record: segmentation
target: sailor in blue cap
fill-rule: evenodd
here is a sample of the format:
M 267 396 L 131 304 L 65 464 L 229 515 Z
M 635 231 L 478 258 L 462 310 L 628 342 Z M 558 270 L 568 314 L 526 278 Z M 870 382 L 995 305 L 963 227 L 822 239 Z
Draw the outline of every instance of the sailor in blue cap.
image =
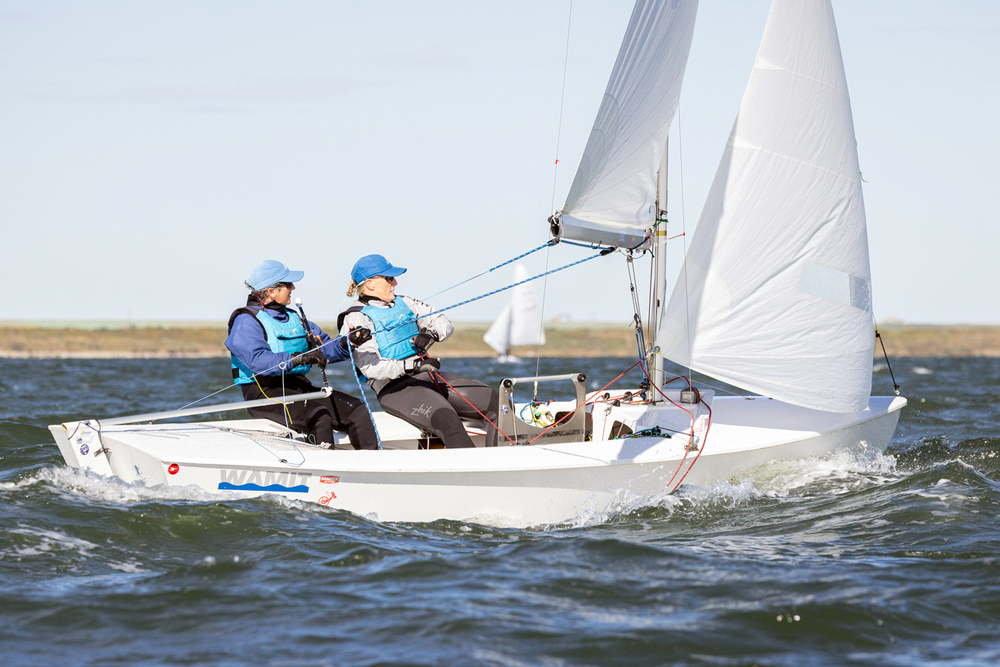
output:
M 246 401 L 320 391 L 305 378 L 312 365 L 320 366 L 350 358 L 346 345 L 359 346 L 371 337 L 368 331 L 360 331 L 333 339 L 299 313 L 289 307 L 295 286 L 304 276 L 303 271 L 293 271 L 279 261 L 265 260 L 255 267 L 246 282 L 250 292 L 246 306 L 233 311 L 228 324 L 229 334 L 225 344 L 230 351 L 234 383 L 240 385 Z M 297 431 L 307 433 L 314 444 L 333 448 L 334 430 L 346 431 L 354 449 L 378 449 L 378 444 L 370 413 L 359 398 L 334 390 L 329 398 L 283 405 L 279 403 L 249 409 L 251 416 L 288 424 Z
M 496 424 L 499 399 L 498 392 L 488 385 L 463 376 L 440 371 L 440 360 L 426 356 L 427 348 L 435 342 L 444 340 L 454 332 L 454 325 L 443 314 L 433 314 L 429 305 L 410 297 L 396 294 L 397 278 L 407 269 L 394 266 L 381 255 L 374 254 L 359 258 L 352 270 L 348 297 L 358 293 L 358 298 L 338 319 L 338 328 L 343 335 L 362 329 L 371 330 L 372 338 L 357 347 L 354 353 L 355 364 L 374 390 L 384 410 L 442 439 L 446 447 L 474 447 L 473 443 L 461 419 L 488 419 L 486 446 L 495 446 L 497 438 Z

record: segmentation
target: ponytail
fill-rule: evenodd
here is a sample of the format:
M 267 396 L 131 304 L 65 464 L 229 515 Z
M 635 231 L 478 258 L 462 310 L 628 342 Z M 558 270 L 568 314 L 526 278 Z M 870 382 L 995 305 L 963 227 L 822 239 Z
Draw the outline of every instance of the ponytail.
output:
M 349 297 L 354 295 L 355 291 L 359 289 L 360 285 L 359 285 L 352 279 L 346 293 Z

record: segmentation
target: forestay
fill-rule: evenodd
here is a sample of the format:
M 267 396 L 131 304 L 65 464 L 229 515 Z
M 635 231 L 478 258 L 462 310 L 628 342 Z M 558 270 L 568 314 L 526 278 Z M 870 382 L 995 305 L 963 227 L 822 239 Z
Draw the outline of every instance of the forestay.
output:
M 697 7 L 697 0 L 639 0 L 636 4 L 591 134 L 560 217 L 560 238 L 611 246 L 634 247 L 643 244 L 655 219 L 656 170 L 660 165 L 670 124 L 677 108 L 683 76 L 690 48 Z
M 833 13 L 828 0 L 774 0 L 758 56 L 735 123 L 672 296 L 660 322 L 656 344 L 671 360 L 742 388 L 805 407 L 837 412 L 864 410 L 870 394 L 874 339 L 866 224 L 850 103 Z

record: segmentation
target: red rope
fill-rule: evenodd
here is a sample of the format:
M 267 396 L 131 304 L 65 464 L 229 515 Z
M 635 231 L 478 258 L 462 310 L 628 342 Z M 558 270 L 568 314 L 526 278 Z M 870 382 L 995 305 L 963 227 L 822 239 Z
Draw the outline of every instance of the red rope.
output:
M 435 374 L 446 385 L 467 403 L 487 422 L 497 429 L 498 433 L 502 434 L 506 439 L 514 445 L 517 445 L 517 442 L 500 429 L 498 425 L 491 420 L 484 414 L 461 393 L 456 389 L 442 376 L 438 373 L 428 371 L 437 385 L 437 381 L 435 378 Z
M 704 443 L 707 443 L 707 439 L 711 424 L 712 414 L 711 407 L 706 403 L 702 402 L 708 411 L 708 418 L 702 445 L 677 484 L 671 491 L 675 491 L 684 480 L 693 467 L 704 450 Z M 647 374 L 647 379 L 650 383 L 662 397 L 673 405 L 687 412 L 691 417 L 691 434 L 689 440 L 689 446 L 694 437 L 695 418 L 693 413 L 670 399 L 656 386 L 652 383 Z M 683 466 L 689 452 L 689 447 L 685 449 L 684 455 L 673 475 L 666 485 L 668 488 Z M 677 376 L 665 383 L 668 384 L 678 379 L 686 379 L 689 389 L 694 389 L 687 377 Z
M 600 397 L 601 392 L 616 382 L 637 366 L 642 365 L 644 375 L 651 385 L 666 401 L 688 413 L 691 417 L 691 433 L 689 439 L 689 443 L 679 464 L 666 486 L 670 486 L 684 465 L 690 450 L 690 445 L 695 435 L 695 420 L 694 413 L 681 405 L 673 401 L 657 386 L 651 381 L 645 367 L 642 363 L 642 358 L 598 390 L 590 400 L 568 412 L 526 444 L 530 445 L 571 416 L 582 407 L 586 407 Z M 456 393 L 486 421 L 491 425 L 513 445 L 518 445 L 516 441 L 500 429 L 498 425 L 488 418 L 467 398 L 438 373 L 428 372 L 437 386 L 437 378 Z M 704 450 L 704 445 L 707 441 L 712 421 L 712 410 L 710 406 L 702 401 L 708 412 L 708 418 L 702 444 L 680 479 L 670 492 L 676 491 L 690 472 Z M 693 388 L 689 380 L 682 376 L 677 376 L 664 384 L 668 384 L 680 379 L 686 380 L 689 390 Z
M 691 470 L 704 450 L 711 425 L 712 417 L 712 409 L 707 403 L 705 406 L 708 411 L 708 419 L 706 425 L 706 429 L 702 441 L 702 445 L 698 450 L 696 455 L 683 475 L 674 488 L 675 491 L 683 482 L 687 475 Z M 692 423 L 692 439 L 694 436 L 694 423 Z
M 552 429 L 571 416 L 574 412 L 596 400 L 602 391 L 618 380 L 638 365 L 642 363 L 642 358 L 595 393 L 593 398 L 587 401 L 582 405 L 575 408 L 564 415 L 564 416 L 540 433 L 527 443 L 529 445 Z

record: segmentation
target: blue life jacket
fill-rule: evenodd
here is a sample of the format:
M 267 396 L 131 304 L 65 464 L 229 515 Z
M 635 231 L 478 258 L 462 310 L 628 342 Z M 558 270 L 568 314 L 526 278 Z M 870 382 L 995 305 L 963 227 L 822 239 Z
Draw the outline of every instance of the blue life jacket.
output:
M 420 333 L 415 315 L 402 298 L 395 298 L 393 308 L 380 308 L 368 305 L 360 309 L 363 314 L 372 320 L 375 330 L 374 335 L 382 357 L 403 360 L 419 354 L 410 341 Z
M 273 318 L 262 309 L 258 309 L 255 314 L 250 308 L 243 308 L 234 313 L 230 323 L 230 329 L 236 316 L 242 313 L 253 314 L 264 330 L 266 340 L 272 352 L 277 353 L 288 353 L 294 355 L 308 351 L 308 343 L 305 329 L 299 319 L 289 314 L 287 321 L 281 322 Z M 236 356 L 231 354 L 231 365 L 235 384 L 248 384 L 254 382 L 253 373 Z M 311 365 L 298 365 L 290 370 L 285 370 L 286 374 L 306 375 L 311 369 Z M 280 374 L 280 369 L 276 369 L 276 374 Z

